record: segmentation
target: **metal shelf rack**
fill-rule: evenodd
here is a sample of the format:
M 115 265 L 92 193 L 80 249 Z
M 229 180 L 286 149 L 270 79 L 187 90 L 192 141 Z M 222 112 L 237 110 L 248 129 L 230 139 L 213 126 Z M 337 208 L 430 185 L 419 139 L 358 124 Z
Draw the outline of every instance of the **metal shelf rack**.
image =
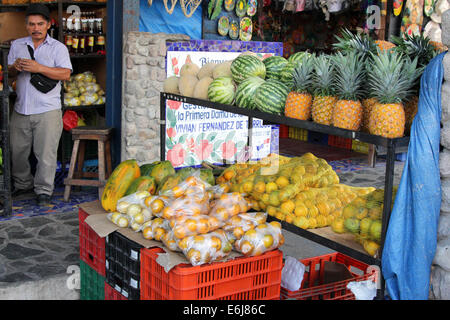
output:
M 160 122 L 161 144 L 161 159 L 165 160 L 165 129 L 166 100 L 172 100 L 224 111 L 237 114 L 248 116 L 249 142 L 251 135 L 251 128 L 254 118 L 262 119 L 264 124 L 282 124 L 321 133 L 329 134 L 346 138 L 354 139 L 386 148 L 387 152 L 386 157 L 386 163 L 384 197 L 382 224 L 381 243 L 379 255 L 375 257 L 369 255 L 359 246 L 353 245 L 346 241 L 340 241 L 338 235 L 333 239 L 319 232 L 302 229 L 292 224 L 282 221 L 270 216 L 268 218 L 269 221 L 279 221 L 284 229 L 336 251 L 340 252 L 371 265 L 376 265 L 381 269 L 381 257 L 391 212 L 395 158 L 396 149 L 402 147 L 407 147 L 409 143 L 409 137 L 395 138 L 391 139 L 358 131 L 353 131 L 316 123 L 311 121 L 299 120 L 280 115 L 242 108 L 236 106 L 226 105 L 205 100 L 192 98 L 169 93 L 161 92 L 160 97 Z M 384 298 L 384 280 L 380 273 L 381 288 L 378 293 L 378 298 Z

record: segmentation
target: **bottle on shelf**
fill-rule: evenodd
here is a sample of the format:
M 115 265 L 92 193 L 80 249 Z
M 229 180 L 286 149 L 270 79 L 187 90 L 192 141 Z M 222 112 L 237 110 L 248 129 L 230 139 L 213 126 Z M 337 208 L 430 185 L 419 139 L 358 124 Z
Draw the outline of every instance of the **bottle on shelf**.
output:
M 79 48 L 80 36 L 81 26 L 80 19 L 78 18 L 74 18 L 74 30 L 72 42 L 73 53 L 75 54 L 79 54 L 80 53 Z
M 52 18 L 51 21 L 51 25 L 49 30 L 48 33 L 52 38 L 57 39 L 58 37 L 58 28 L 55 19 Z
M 67 18 L 65 24 L 65 43 L 69 51 L 69 53 L 72 53 L 73 51 L 73 46 L 72 48 L 73 42 L 73 38 L 72 34 L 73 30 L 73 24 L 72 19 Z
M 105 50 L 105 39 L 102 26 L 103 20 L 102 18 L 96 18 L 96 31 L 97 35 L 96 40 L 96 51 L 101 53 L 104 54 Z
M 94 32 L 95 28 L 95 22 L 93 18 L 89 18 L 88 21 L 88 27 L 87 46 L 87 53 L 89 53 L 91 54 L 95 52 L 95 36 Z

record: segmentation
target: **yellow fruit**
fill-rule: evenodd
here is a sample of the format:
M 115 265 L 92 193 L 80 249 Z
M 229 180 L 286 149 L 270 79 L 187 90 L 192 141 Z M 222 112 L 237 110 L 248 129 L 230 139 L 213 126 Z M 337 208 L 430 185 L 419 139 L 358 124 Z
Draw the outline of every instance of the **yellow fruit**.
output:
M 155 213 L 157 213 L 161 212 L 164 207 L 165 204 L 164 204 L 163 200 L 159 199 L 155 199 L 150 205 L 151 210 Z
M 306 208 L 308 208 L 308 217 L 312 217 L 313 218 L 318 216 L 319 215 L 319 211 L 317 207 L 314 205 L 311 206 Z
M 263 238 L 262 240 L 265 248 L 267 248 L 267 249 L 272 247 L 274 242 L 273 237 L 271 234 L 266 234 Z
M 369 255 L 374 256 L 377 254 L 380 247 L 380 245 L 373 241 L 369 240 L 365 240 L 364 239 L 363 244 L 364 249 Z
M 242 227 L 237 227 L 233 229 L 233 235 L 238 239 L 239 239 L 244 235 L 244 231 L 243 231 Z
M 285 176 L 279 176 L 275 181 L 275 182 L 277 185 L 279 189 L 280 189 L 287 186 L 288 184 L 289 186 L 289 178 L 288 178 Z
M 251 254 L 254 248 L 252 244 L 247 240 L 245 240 L 240 243 L 240 250 L 244 255 L 248 255 Z
M 284 221 L 285 219 L 285 214 L 283 212 L 279 211 L 277 211 L 275 215 L 275 218 L 280 219 L 278 220 Z
M 339 100 L 336 104 L 333 113 L 333 126 L 341 128 L 356 131 L 358 131 L 362 123 L 363 112 L 363 108 L 360 101 L 346 100 Z
M 158 227 L 153 230 L 153 236 L 155 240 L 160 241 L 163 236 L 166 232 L 166 230 L 162 228 Z
M 276 221 L 273 221 L 269 223 L 272 227 L 279 229 L 281 229 L 281 225 L 280 223 Z
M 302 203 L 297 203 L 296 201 L 296 205 L 294 211 L 295 215 L 300 217 L 301 216 L 306 216 L 308 213 L 308 208 Z
M 265 186 L 265 192 L 267 193 L 271 193 L 273 191 L 278 190 L 278 185 L 274 182 L 268 182 Z
M 345 233 L 345 229 L 344 224 L 345 219 L 343 218 L 335 218 L 331 225 L 332 230 L 336 233 L 342 234 L 340 233 Z
M 285 221 L 289 223 L 292 223 L 294 218 L 295 218 L 295 215 L 291 213 L 286 213 L 285 216 Z
M 316 206 L 318 209 L 320 214 L 325 216 L 329 214 L 331 211 L 331 209 L 329 205 L 325 202 L 320 202 L 316 204 Z
M 357 215 L 358 210 L 359 209 L 351 204 L 350 204 L 345 207 L 344 206 L 343 213 L 343 217 L 346 218 L 352 218 Z
M 402 137 L 404 133 L 406 120 L 405 117 L 405 113 L 402 103 L 396 103 L 386 104 L 376 103 L 371 112 L 371 117 L 369 120 L 369 132 L 372 134 L 382 136 L 388 138 L 395 138 Z
M 295 205 L 294 201 L 290 200 L 287 200 L 281 204 L 280 209 L 285 213 L 289 213 L 289 214 L 294 212 L 295 206 Z
M 147 227 L 143 229 L 142 232 L 144 238 L 150 240 L 153 238 L 153 234 L 152 229 L 151 227 Z
M 355 218 L 359 219 L 360 220 L 365 218 L 366 216 L 367 218 L 368 213 L 368 209 L 364 207 L 360 207 L 358 210 L 358 211 L 355 216 Z
M 201 252 L 192 248 L 187 252 L 186 257 L 192 262 L 197 263 L 201 261 Z
M 314 218 L 309 218 L 308 221 L 309 228 L 313 229 L 317 227 L 318 223 L 317 225 L 317 220 Z
M 322 215 L 318 215 L 316 218 L 317 223 L 317 227 L 323 227 L 327 226 L 327 220 L 326 216 Z
M 307 229 L 308 229 L 309 225 L 309 219 L 304 216 L 296 216 L 293 220 L 293 224 L 300 228 Z
M 266 189 L 266 183 L 265 185 L 264 181 L 259 181 L 255 183 L 253 190 L 259 193 L 264 193 Z

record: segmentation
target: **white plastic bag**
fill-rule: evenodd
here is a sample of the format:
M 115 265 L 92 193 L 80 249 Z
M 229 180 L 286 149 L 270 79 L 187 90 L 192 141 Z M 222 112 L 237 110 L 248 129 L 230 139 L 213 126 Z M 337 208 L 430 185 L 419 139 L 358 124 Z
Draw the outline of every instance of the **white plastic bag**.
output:
M 283 269 L 282 268 L 281 286 L 290 291 L 295 291 L 299 290 L 302 282 L 305 270 L 305 266 L 301 262 L 295 258 L 290 256 L 286 256 L 285 263 Z
M 363 281 L 354 281 L 350 282 L 347 284 L 347 288 L 352 291 L 352 292 L 355 296 L 356 300 L 373 300 L 377 293 L 377 290 L 376 283 L 371 280 L 367 280 Z

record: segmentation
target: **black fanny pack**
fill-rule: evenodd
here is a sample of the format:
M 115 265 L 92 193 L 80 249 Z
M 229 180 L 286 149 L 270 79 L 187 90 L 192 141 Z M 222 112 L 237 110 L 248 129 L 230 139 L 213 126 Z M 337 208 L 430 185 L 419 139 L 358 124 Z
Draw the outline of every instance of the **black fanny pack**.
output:
M 55 80 L 51 79 L 48 77 L 39 73 L 31 73 L 31 77 L 30 82 L 36 89 L 43 93 L 46 93 L 50 91 L 54 88 L 55 88 L 59 81 L 60 80 Z M 34 56 L 34 52 L 33 48 L 29 45 L 27 45 L 32 60 L 35 60 Z

